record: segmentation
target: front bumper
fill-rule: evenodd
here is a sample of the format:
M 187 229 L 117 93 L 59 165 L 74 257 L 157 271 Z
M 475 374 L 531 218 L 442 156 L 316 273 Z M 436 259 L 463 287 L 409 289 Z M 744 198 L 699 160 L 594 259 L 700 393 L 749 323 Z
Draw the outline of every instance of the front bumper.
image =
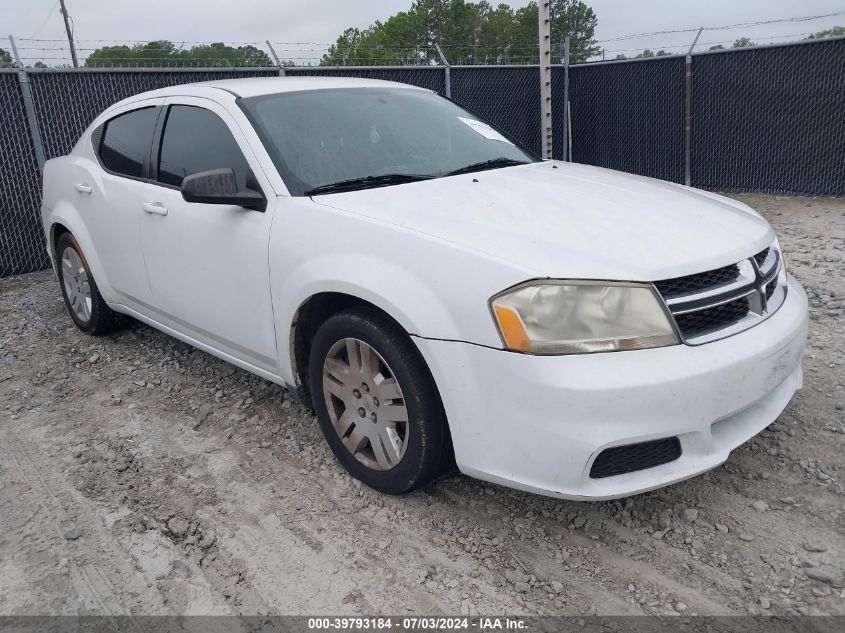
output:
M 464 343 L 415 338 L 438 384 L 449 422 L 458 466 L 467 475 L 540 494 L 569 499 L 595 500 L 629 496 L 685 479 L 724 463 L 730 452 L 773 422 L 802 384 L 801 360 L 806 338 L 808 319 L 807 298 L 801 286 L 790 276 L 787 299 L 777 312 L 758 326 L 731 337 L 696 347 L 683 345 L 647 350 L 556 357 L 523 355 Z M 640 471 L 598 479 L 589 478 L 592 461 L 606 448 L 673 436 L 679 437 L 683 454 L 677 460 Z

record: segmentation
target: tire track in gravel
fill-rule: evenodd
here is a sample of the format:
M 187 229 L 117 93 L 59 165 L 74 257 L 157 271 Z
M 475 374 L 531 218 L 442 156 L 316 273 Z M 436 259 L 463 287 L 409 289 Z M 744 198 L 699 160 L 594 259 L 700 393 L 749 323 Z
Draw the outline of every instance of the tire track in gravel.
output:
M 75 512 L 63 505 L 53 492 L 53 487 L 47 483 L 41 473 L 51 471 L 38 467 L 32 460 L 21 442 L 15 438 L 14 433 L 8 430 L 4 434 L 4 443 L 0 448 L 0 461 L 13 464 L 20 478 L 31 490 L 41 511 L 41 517 L 52 529 L 56 538 L 51 540 L 52 547 L 61 551 L 63 557 L 71 568 L 71 584 L 76 593 L 86 602 L 94 603 L 97 611 L 108 616 L 129 616 L 128 620 L 135 631 L 140 629 L 129 611 L 121 601 L 114 589 L 114 583 L 109 581 L 104 573 L 102 564 L 84 558 L 80 561 L 76 561 L 77 553 L 74 548 L 68 545 L 62 525 L 70 527 L 74 522 L 73 516 L 89 516 L 93 514 L 89 505 L 71 493 L 62 496 L 72 504 L 79 504 L 80 508 Z
M 189 470 L 206 473 L 204 485 L 227 490 L 229 500 L 223 500 L 224 506 L 232 506 L 232 517 L 237 523 L 235 537 L 231 538 L 221 535 L 232 528 L 232 521 L 224 518 L 223 523 L 213 526 L 222 534 L 217 537 L 217 545 L 239 560 L 238 566 L 251 568 L 246 581 L 255 593 L 278 598 L 269 606 L 262 600 L 258 601 L 266 607 L 288 612 L 300 610 L 314 612 L 334 609 L 341 613 L 345 605 L 325 600 L 326 589 L 333 588 L 315 580 L 328 569 L 336 575 L 339 571 L 335 562 L 342 558 L 340 550 L 320 540 L 320 534 L 307 537 L 315 516 L 297 512 L 296 520 L 283 524 L 280 520 L 280 509 L 265 485 L 257 484 L 239 461 L 243 456 L 231 454 L 214 443 L 215 438 L 196 436 L 184 441 L 184 435 L 168 435 L 166 431 L 168 421 L 161 419 L 144 419 L 136 417 L 131 423 L 112 427 L 112 431 L 137 437 L 147 436 L 153 444 L 168 447 L 166 452 L 134 459 L 133 465 L 138 472 L 136 478 L 143 478 L 149 459 L 161 462 L 152 466 L 156 470 L 168 470 L 179 466 L 167 464 L 172 453 L 178 453 L 194 462 Z M 374 576 L 382 576 L 383 561 L 376 557 L 371 560 L 357 559 L 355 573 L 341 580 L 342 596 L 355 595 L 356 585 L 361 582 L 376 585 L 383 584 L 383 593 L 387 596 L 389 587 Z M 300 473 L 298 467 L 281 462 L 272 464 L 275 472 L 285 478 L 297 473 L 300 481 L 307 477 L 310 490 L 320 491 L 327 481 Z M 313 507 L 315 502 L 326 503 L 325 495 L 317 499 L 310 499 L 300 505 Z M 420 606 L 442 608 L 439 604 L 428 599 Z M 394 607 L 398 613 L 408 607 L 405 603 L 395 603 Z M 214 456 L 214 464 L 206 463 L 206 453 Z M 213 508 L 204 508 L 207 518 L 213 514 Z M 275 487 L 285 484 L 283 479 L 276 478 Z M 367 568 L 375 568 L 375 573 L 367 572 Z M 292 569 L 301 572 L 291 576 Z M 191 487 L 200 483 L 193 479 Z M 308 547 L 315 552 L 307 554 Z
M 594 574 L 579 567 L 574 570 L 575 578 L 533 541 L 521 540 L 514 543 L 521 560 L 527 560 L 545 576 L 565 583 L 579 594 L 578 598 L 602 605 L 604 613 L 619 615 L 642 615 L 649 612 L 625 600 L 626 588 L 632 582 L 648 582 L 672 594 L 699 613 L 727 614 L 725 603 L 717 601 L 701 593 L 701 582 L 688 586 L 674 580 L 668 574 L 673 564 L 666 560 L 673 552 L 661 543 L 653 546 L 663 548 L 657 551 L 656 561 L 669 564 L 661 565 L 636 560 L 639 555 L 653 553 L 644 547 L 629 547 L 626 555 L 617 552 L 604 539 L 609 532 L 621 534 L 635 543 L 639 536 L 625 530 L 618 524 L 603 518 L 596 540 L 577 531 L 571 530 L 554 519 L 541 517 L 536 521 L 550 534 L 560 534 L 567 544 L 591 551 L 605 572 L 611 572 L 612 580 L 604 582 Z M 459 494 L 450 492 L 447 499 L 455 507 L 462 507 L 462 498 Z M 491 521 L 484 517 L 467 509 L 468 515 L 479 521 Z M 531 508 L 531 499 L 526 499 L 526 507 Z M 674 556 L 674 562 L 680 563 L 681 556 Z

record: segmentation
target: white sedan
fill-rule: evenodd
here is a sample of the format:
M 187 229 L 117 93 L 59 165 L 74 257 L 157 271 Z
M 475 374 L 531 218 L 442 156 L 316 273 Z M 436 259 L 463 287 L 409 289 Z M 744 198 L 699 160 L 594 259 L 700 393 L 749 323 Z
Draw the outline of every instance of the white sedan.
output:
M 93 122 L 69 155 L 46 162 L 42 214 L 47 242 L 70 315 L 80 329 L 96 336 L 115 328 L 124 313 L 291 390 L 314 409 L 336 459 L 354 476 L 384 493 L 404 493 L 432 480 L 453 464 L 470 476 L 547 495 L 580 500 L 620 497 L 670 484 L 719 465 L 737 447 L 774 421 L 802 383 L 801 358 L 807 331 L 807 302 L 801 286 L 789 275 L 770 224 L 744 204 L 703 191 L 585 165 L 542 160 L 482 119 L 427 90 L 389 82 L 325 78 L 260 78 L 181 85 L 137 95 L 110 107 Z

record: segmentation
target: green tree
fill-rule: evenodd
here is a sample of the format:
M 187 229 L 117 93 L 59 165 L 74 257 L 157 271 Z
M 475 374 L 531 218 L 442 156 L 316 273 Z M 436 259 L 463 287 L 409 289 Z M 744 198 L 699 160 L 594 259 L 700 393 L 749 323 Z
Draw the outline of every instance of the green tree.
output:
M 135 45 L 131 47 L 124 45 L 101 47 L 90 54 L 85 61 L 85 67 L 154 67 L 176 65 L 180 53 L 172 42 L 162 40 Z
M 601 47 L 597 45 L 594 39 L 594 35 L 597 24 L 597 17 L 591 8 L 579 0 L 552 0 L 551 9 L 551 25 L 552 37 L 557 41 L 562 41 L 567 35 L 571 37 L 570 50 L 570 60 L 575 63 L 583 62 L 601 53 Z M 537 7 L 533 2 L 530 6 Z
M 668 56 L 672 54 L 671 52 L 661 49 L 655 52 L 650 49 L 646 49 L 635 57 L 640 58 L 650 58 Z
M 502 63 L 506 64 L 513 63 L 522 56 L 533 53 L 533 49 L 527 49 L 517 50 L 520 45 L 514 46 L 522 36 L 517 16 L 511 7 L 506 4 L 500 4 L 494 8 L 483 2 L 479 4 L 479 22 L 477 44 L 479 48 L 478 56 L 484 56 L 485 63 L 493 64 Z
M 732 44 L 732 48 L 739 48 L 755 46 L 757 44 L 747 37 L 740 37 Z
M 273 65 L 269 56 L 254 46 L 231 47 L 221 42 L 195 46 L 187 50 L 177 48 L 172 42 L 161 40 L 136 45 L 131 47 L 123 45 L 102 47 L 93 52 L 85 61 L 86 67 L 109 67 L 113 66 L 136 67 L 182 67 L 187 66 L 202 67 L 257 66 L 264 67 Z
M 180 51 L 178 57 L 187 65 L 201 67 L 264 67 L 273 65 L 269 55 L 251 45 L 234 48 L 221 42 L 195 46 L 188 50 Z
M 9 67 L 13 66 L 12 58 L 9 52 L 4 49 L 0 48 L 0 67 Z
M 835 26 L 833 28 L 815 33 L 810 35 L 805 39 L 809 40 L 818 39 L 823 39 L 833 37 L 838 37 L 845 36 L 845 26 Z
M 434 44 L 439 44 L 451 63 L 538 63 L 537 37 L 538 7 L 536 1 L 516 10 L 503 3 L 494 6 L 485 0 L 470 3 L 463 0 L 415 0 L 407 11 L 400 12 L 383 21 L 378 21 L 365 29 L 349 28 L 340 35 L 322 59 L 321 65 L 436 64 L 440 61 Z M 594 39 L 597 18 L 591 8 L 579 0 L 552 0 L 551 25 L 556 56 L 562 52 L 562 41 L 568 34 L 571 38 L 570 53 L 573 62 L 583 61 L 601 52 Z

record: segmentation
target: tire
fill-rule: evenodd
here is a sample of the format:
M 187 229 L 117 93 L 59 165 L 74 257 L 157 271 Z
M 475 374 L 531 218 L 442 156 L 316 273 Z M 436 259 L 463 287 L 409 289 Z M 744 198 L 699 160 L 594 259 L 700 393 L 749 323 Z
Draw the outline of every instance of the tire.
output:
M 323 323 L 313 339 L 309 359 L 309 382 L 313 404 L 320 427 L 335 456 L 348 472 L 368 486 L 386 494 L 403 494 L 427 484 L 444 472 L 452 463 L 452 450 L 445 413 L 434 381 L 422 357 L 408 335 L 396 324 L 375 310 L 357 307 L 337 313 Z
M 73 321 L 80 330 L 91 335 L 103 335 L 116 329 L 121 323 L 120 315 L 112 310 L 103 299 L 91 273 L 86 259 L 76 239 L 69 233 L 63 233 L 56 242 L 57 272 L 60 286 L 66 307 Z

